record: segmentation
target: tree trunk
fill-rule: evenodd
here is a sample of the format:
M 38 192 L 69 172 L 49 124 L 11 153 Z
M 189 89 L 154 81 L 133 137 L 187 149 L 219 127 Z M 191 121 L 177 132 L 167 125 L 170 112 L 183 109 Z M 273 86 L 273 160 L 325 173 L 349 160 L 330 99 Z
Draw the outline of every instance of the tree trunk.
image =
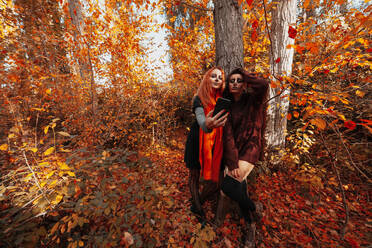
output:
M 244 68 L 244 52 L 243 48 L 242 21 L 242 9 L 237 0 L 214 0 L 214 21 L 215 33 L 216 55 L 216 65 L 222 67 L 226 75 L 230 73 L 234 68 L 239 67 Z
M 243 68 L 244 64 L 243 36 L 242 31 L 243 24 L 242 19 L 242 9 L 237 0 L 214 0 L 214 23 L 215 33 L 216 55 L 216 65 L 221 66 L 227 76 L 233 69 L 238 67 Z M 221 193 L 218 201 L 216 217 L 217 224 L 222 224 L 228 206 L 232 206 L 232 201 L 227 197 Z
M 84 80 L 82 81 L 87 81 L 89 77 L 89 69 L 88 62 L 86 58 L 86 56 L 83 56 L 82 51 L 84 47 L 84 44 L 82 44 L 81 37 L 84 31 L 84 22 L 81 9 L 81 5 L 79 0 L 68 0 L 69 13 L 70 15 L 73 26 L 74 41 L 75 41 L 77 48 L 75 48 L 75 55 L 78 62 L 79 70 L 80 77 Z
M 295 27 L 296 17 L 297 0 L 283 0 L 278 3 L 272 12 L 271 36 L 272 48 L 272 53 L 270 57 L 271 72 L 278 78 L 283 75 L 289 76 L 292 71 L 292 65 L 294 52 L 293 48 L 287 50 L 287 45 L 294 44 L 294 39 L 288 37 L 289 26 Z M 288 108 L 289 108 L 289 98 L 290 90 L 286 89 L 279 97 L 271 98 L 279 94 L 281 91 L 280 87 L 274 88 L 270 87 L 269 94 L 269 99 L 271 99 L 269 103 L 266 133 L 267 144 L 269 149 L 276 148 L 283 148 L 285 144 Z M 274 62 L 280 59 L 278 63 Z
M 92 115 L 94 119 L 95 124 L 95 111 L 96 107 L 95 98 L 96 93 L 95 90 L 95 83 L 90 53 L 90 48 L 88 42 L 85 44 L 81 37 L 84 32 L 84 22 L 83 15 L 81 9 L 81 4 L 79 0 L 68 0 L 69 11 L 73 26 L 74 30 L 74 39 L 77 47 L 75 50 L 75 54 L 77 57 L 79 68 L 79 72 L 80 76 L 84 83 L 84 85 L 88 86 L 88 81 L 90 82 L 91 94 L 91 107 Z M 87 51 L 84 53 L 84 46 Z

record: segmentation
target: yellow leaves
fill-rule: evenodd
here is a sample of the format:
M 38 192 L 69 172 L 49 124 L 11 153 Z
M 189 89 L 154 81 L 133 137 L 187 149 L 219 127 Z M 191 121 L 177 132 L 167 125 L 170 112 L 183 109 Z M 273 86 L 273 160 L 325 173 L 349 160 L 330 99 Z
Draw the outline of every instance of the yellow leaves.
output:
M 76 177 L 75 173 L 70 171 L 67 171 L 67 174 L 72 177 Z
M 51 94 L 51 89 L 47 89 L 45 92 L 49 95 Z
M 323 119 L 319 118 L 315 118 L 311 120 L 310 123 L 316 126 L 317 126 L 318 129 L 323 130 L 325 129 L 327 124 L 326 123 Z
M 38 164 L 40 165 L 39 166 L 43 167 L 41 166 L 47 166 L 50 164 L 47 162 L 42 162 Z
M 69 168 L 68 165 L 64 162 L 57 162 L 58 165 L 61 170 L 70 170 L 70 166 Z
M 28 148 L 28 150 L 33 151 L 31 152 L 35 153 L 39 150 L 38 149 L 34 147 L 35 148 Z
M 358 90 L 354 93 L 356 93 L 356 95 L 362 98 L 365 96 L 365 92 Z
M 45 151 L 44 154 L 46 156 L 47 156 L 54 152 L 55 150 L 55 148 L 53 147 L 51 147 Z
M 1 145 L 0 146 L 0 150 L 2 151 L 6 151 L 8 148 L 8 144 L 3 144 Z
M 342 119 L 340 120 L 346 121 L 346 119 L 344 115 L 340 114 L 337 115 Z
M 46 110 L 43 108 L 31 108 L 31 110 L 41 111 L 41 112 Z
M 294 117 L 297 118 L 299 117 L 299 113 L 296 111 L 294 111 L 293 114 Z
M 63 195 L 57 195 L 57 196 L 54 201 L 50 202 L 55 205 L 59 203 L 63 198 Z
M 56 172 L 54 170 L 52 171 L 46 175 L 47 180 L 48 179 Z
M 48 125 L 44 127 L 44 133 L 47 134 L 49 129 L 49 125 Z

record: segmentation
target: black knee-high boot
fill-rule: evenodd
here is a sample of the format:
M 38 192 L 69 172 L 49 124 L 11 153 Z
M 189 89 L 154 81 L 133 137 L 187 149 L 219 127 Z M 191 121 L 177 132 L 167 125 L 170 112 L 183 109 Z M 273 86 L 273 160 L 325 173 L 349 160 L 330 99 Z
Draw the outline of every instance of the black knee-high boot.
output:
M 256 210 L 255 204 L 254 203 L 248 196 L 246 188 L 247 186 L 245 180 L 241 183 L 233 178 L 227 175 L 223 180 L 221 186 L 222 191 L 233 200 L 237 202 L 238 203 L 244 218 L 248 223 L 251 223 L 252 221 L 250 214 L 250 212 L 252 212 Z
M 196 214 L 201 216 L 205 216 L 205 214 L 202 208 L 200 200 L 199 188 L 199 184 L 200 170 L 196 169 L 190 169 L 189 182 L 190 191 L 192 198 L 192 202 L 191 211 Z

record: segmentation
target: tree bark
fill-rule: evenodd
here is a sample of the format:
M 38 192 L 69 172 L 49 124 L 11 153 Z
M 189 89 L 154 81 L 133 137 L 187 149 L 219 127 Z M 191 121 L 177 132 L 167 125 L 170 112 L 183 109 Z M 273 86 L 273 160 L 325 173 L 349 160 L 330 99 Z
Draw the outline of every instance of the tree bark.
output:
M 214 0 L 214 24 L 215 32 L 216 54 L 216 65 L 222 67 L 227 76 L 234 68 L 239 67 L 244 68 L 244 56 L 243 43 L 242 24 L 243 26 L 242 17 L 242 9 L 237 0 Z
M 75 48 L 75 55 L 76 55 L 79 67 L 79 73 L 81 78 L 85 81 L 87 81 L 90 75 L 88 62 L 85 56 L 83 56 L 81 51 L 83 50 L 84 46 L 84 44 L 82 44 L 81 37 L 84 31 L 84 22 L 82 13 L 81 9 L 81 5 L 79 0 L 68 0 L 69 13 L 72 21 L 73 27 L 74 40 L 77 46 L 77 48 Z
M 287 45 L 294 44 L 294 39 L 288 37 L 289 26 L 295 27 L 296 19 L 297 0 L 282 0 L 284 1 L 279 1 L 275 8 L 273 8 L 272 14 L 271 35 L 272 49 L 270 58 L 271 72 L 277 78 L 284 75 L 291 76 L 294 51 L 293 48 L 287 50 Z M 269 94 L 269 99 L 273 98 L 269 103 L 267 120 L 266 135 L 267 144 L 269 149 L 276 148 L 283 148 L 285 144 L 288 108 L 289 108 L 289 98 L 290 90 L 286 88 L 279 97 L 274 97 L 282 91 L 279 87 L 275 88 L 270 87 Z M 280 57 L 280 60 L 277 64 L 276 62 Z
M 76 54 L 79 67 L 79 73 L 81 78 L 84 82 L 84 85 L 88 85 L 88 81 L 90 82 L 91 94 L 91 101 L 92 115 L 95 122 L 95 111 L 96 107 L 95 98 L 96 93 L 95 90 L 95 83 L 92 62 L 91 63 L 90 48 L 87 41 L 85 45 L 81 37 L 84 32 L 84 22 L 83 15 L 81 9 L 81 4 L 79 0 L 68 0 L 69 11 L 73 26 L 74 30 L 74 39 L 77 46 L 75 50 L 75 54 Z M 83 52 L 84 46 L 87 51 L 86 53 Z
M 214 0 L 214 21 L 215 35 L 216 55 L 216 59 L 215 63 L 217 66 L 221 66 L 227 76 L 236 67 L 244 68 L 244 60 L 243 37 L 242 30 L 243 26 L 242 9 L 237 0 Z M 216 222 L 218 225 L 222 223 L 228 206 L 232 206 L 232 201 L 222 193 L 221 193 L 218 201 L 216 217 Z

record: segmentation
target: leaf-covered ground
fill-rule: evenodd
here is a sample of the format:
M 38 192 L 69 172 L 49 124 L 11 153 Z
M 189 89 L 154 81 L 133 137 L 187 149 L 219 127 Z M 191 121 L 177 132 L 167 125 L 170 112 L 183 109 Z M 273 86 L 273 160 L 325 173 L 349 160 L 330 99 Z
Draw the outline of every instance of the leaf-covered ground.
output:
M 170 146 L 154 145 L 142 148 L 136 153 L 123 149 L 99 149 L 91 150 L 83 149 L 56 154 L 45 151 L 41 159 L 35 154 L 30 164 L 34 169 L 44 193 L 40 193 L 28 168 L 24 166 L 24 158 L 30 157 L 31 151 L 20 156 L 17 152 L 10 153 L 7 160 L 12 161 L 16 171 L 10 168 L 1 185 L 0 214 L 0 245 L 6 247 L 214 247 L 239 247 L 242 234 L 242 223 L 236 206 L 229 208 L 222 225 L 218 226 L 214 223 L 216 204 L 216 197 L 204 205 L 208 221 L 204 228 L 190 211 L 190 195 L 188 187 L 188 171 L 183 161 L 185 135 L 181 132 L 170 141 Z M 321 178 L 310 171 L 305 172 L 288 166 L 287 170 L 282 169 L 265 173 L 257 168 L 255 183 L 250 178 L 250 191 L 253 199 L 263 204 L 262 218 L 257 227 L 256 247 L 367 247 L 372 241 L 369 232 L 372 220 L 368 186 L 356 182 L 343 185 L 348 209 L 346 214 L 342 195 L 339 190 L 337 180 L 329 173 Z
M 324 180 L 324 185 L 320 188 L 313 187 L 312 185 L 299 180 L 295 171 L 280 171 L 267 174 L 261 173 L 256 179 L 256 183 L 251 189 L 253 197 L 262 203 L 264 207 L 262 219 L 257 228 L 257 247 L 367 247 L 372 242 L 368 231 L 371 226 L 371 204 L 368 200 L 367 192 L 357 185 L 344 186 L 349 210 L 347 224 L 345 225 L 345 211 L 342 199 L 339 192 L 335 192 L 330 186 L 337 186 L 336 182 Z M 152 175 L 153 179 L 159 184 L 156 190 L 163 198 L 160 203 L 161 207 L 159 215 L 163 214 L 166 223 L 160 232 L 167 235 L 162 237 L 168 246 L 173 247 L 236 247 L 239 243 L 241 237 L 240 220 L 235 208 L 229 209 L 223 225 L 218 227 L 213 224 L 215 201 L 208 202 L 203 206 L 207 211 L 208 224 L 202 229 L 195 218 L 189 210 L 190 202 L 190 195 L 187 184 L 188 172 L 183 162 L 183 137 L 179 136 L 172 147 L 160 147 L 147 154 L 153 162 L 154 170 L 146 172 Z M 342 240 L 341 233 L 345 233 Z

